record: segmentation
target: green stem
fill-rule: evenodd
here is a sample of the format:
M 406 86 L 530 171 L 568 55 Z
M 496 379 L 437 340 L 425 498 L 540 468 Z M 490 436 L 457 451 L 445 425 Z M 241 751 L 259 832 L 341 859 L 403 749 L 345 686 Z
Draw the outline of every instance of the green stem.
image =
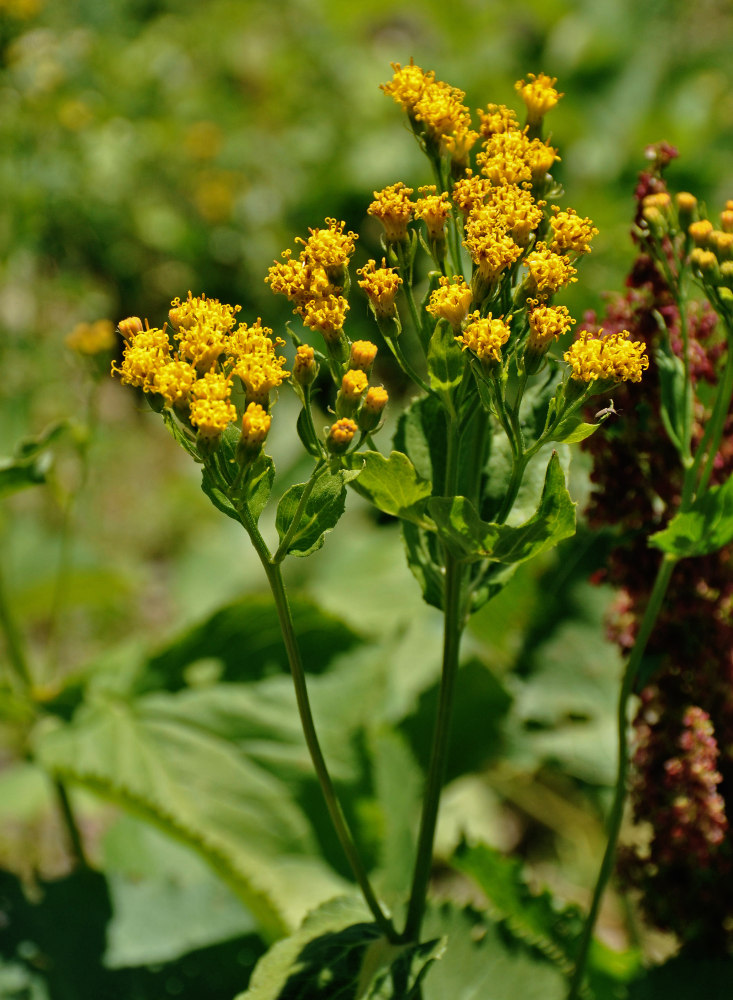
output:
M 264 569 L 271 587 L 291 671 L 301 723 L 312 762 L 335 830 L 355 878 L 380 930 L 392 942 L 397 941 L 397 935 L 390 921 L 383 912 L 372 888 L 333 785 L 318 739 L 307 690 L 305 673 L 279 564 L 273 562 L 266 544 L 260 533 L 246 504 L 240 510 L 241 521 L 251 540 Z
M 581 992 L 592 937 L 603 895 L 613 870 L 616 850 L 624 809 L 629 758 L 627 743 L 628 706 L 648 640 L 655 625 L 678 557 L 666 553 L 662 558 L 636 640 L 625 670 L 618 703 L 617 720 L 618 757 L 617 774 L 612 805 L 608 820 L 608 839 L 595 887 L 591 905 L 581 939 L 567 1000 L 577 1000 Z
M 511 511 L 517 496 L 529 458 L 527 454 L 514 456 L 512 466 L 512 470 L 509 482 L 502 505 L 495 519 L 495 523 L 503 524 Z
M 401 937 L 404 942 L 418 941 L 423 918 L 432 863 L 433 846 L 440 799 L 446 770 L 452 710 L 462 628 L 460 609 L 462 566 L 454 557 L 446 552 L 443 665 L 438 710 L 433 738 L 431 755 L 420 826 L 416 859 L 405 927 Z
M 284 559 L 291 541 L 297 531 L 308 500 L 318 480 L 326 470 L 325 461 L 318 461 L 308 481 L 305 486 L 291 523 L 271 561 L 277 565 Z
M 27 692 L 33 687 L 33 681 L 25 651 L 23 636 L 18 626 L 8 599 L 1 564 L 0 567 L 0 625 L 5 635 L 7 651 L 7 662 L 11 676 L 20 690 Z
M 67 832 L 69 852 L 78 867 L 88 867 L 82 838 L 71 804 L 67 790 L 63 781 L 59 778 L 54 778 L 53 783 L 63 821 Z
M 432 394 L 433 390 L 414 369 L 404 354 L 398 340 L 385 337 L 385 341 L 405 374 L 427 394 Z
M 724 371 L 717 393 L 712 415 L 706 427 L 705 434 L 696 453 L 693 470 L 698 468 L 702 457 L 703 451 L 707 449 L 707 459 L 695 491 L 698 496 L 702 495 L 705 491 L 714 467 L 715 460 L 720 444 L 733 393 L 733 349 L 731 349 L 729 337 L 729 344 Z

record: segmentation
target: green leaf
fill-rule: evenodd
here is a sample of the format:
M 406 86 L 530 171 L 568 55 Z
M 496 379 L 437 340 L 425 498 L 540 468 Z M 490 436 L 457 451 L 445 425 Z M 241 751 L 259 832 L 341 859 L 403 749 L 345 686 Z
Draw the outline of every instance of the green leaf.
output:
M 378 452 L 358 453 L 350 458 L 355 462 L 363 463 L 363 467 L 357 479 L 352 482 L 352 488 L 371 502 L 380 510 L 391 515 L 425 526 L 425 500 L 430 496 L 432 487 L 430 482 L 424 479 L 407 456 L 399 451 L 392 451 L 388 459 Z
M 38 436 L 21 440 L 18 444 L 13 457 L 0 458 L 0 497 L 14 493 L 32 486 L 45 483 L 54 459 L 49 447 L 74 428 L 70 420 L 62 420 L 51 425 Z
M 446 947 L 441 959 L 430 967 L 423 986 L 423 1000 L 544 1000 L 564 1000 L 567 994 L 567 981 L 559 969 L 539 952 L 521 939 L 513 939 L 508 931 L 469 908 L 461 909 L 450 902 L 437 907 L 429 907 L 424 925 L 424 937 L 446 938 Z
M 457 343 L 453 329 L 447 322 L 439 321 L 431 337 L 428 349 L 427 362 L 431 387 L 444 396 L 450 397 L 451 391 L 459 385 L 463 377 L 466 367 L 466 359 L 462 350 Z
M 404 737 L 393 729 L 382 726 L 369 735 L 369 749 L 380 819 L 379 842 L 380 857 L 379 872 L 374 881 L 380 894 L 387 897 L 387 902 L 401 902 L 408 896 L 413 866 L 423 787 L 423 774 L 416 762 Z
M 484 843 L 469 847 L 465 843 L 458 848 L 451 862 L 459 871 L 473 879 L 488 899 L 492 919 L 504 921 L 512 934 L 538 950 L 567 974 L 572 971 L 584 921 L 580 908 L 573 906 L 561 907 L 546 890 L 538 894 L 531 892 L 522 874 L 522 862 L 506 856 Z
M 224 685 L 206 689 L 144 696 L 131 703 L 118 698 L 98 696 L 84 705 L 69 724 L 40 724 L 34 734 L 35 759 L 52 774 L 90 789 L 160 826 L 164 831 L 195 848 L 242 899 L 267 936 L 279 936 L 295 925 L 304 912 L 303 900 L 324 899 L 341 890 L 343 883 L 316 855 L 310 824 L 293 797 L 292 787 L 258 762 L 251 751 L 262 745 L 263 712 L 244 711 L 238 701 L 254 697 L 244 686 Z M 302 740 L 294 718 L 287 723 L 292 745 Z M 269 722 L 272 743 L 278 740 Z
M 401 415 L 395 432 L 393 445 L 396 450 L 408 456 L 419 476 L 433 484 L 433 490 L 436 495 L 442 494 L 445 475 L 446 451 L 446 419 L 444 410 L 440 400 L 433 396 L 425 396 L 417 399 Z
M 420 984 L 430 964 L 440 957 L 443 947 L 440 939 L 412 945 L 391 945 L 381 934 L 363 903 L 345 897 L 332 900 L 309 915 L 303 925 L 296 933 L 274 945 L 256 966 L 249 987 L 238 1000 L 347 1000 L 407 1000 L 418 995 Z
M 487 559 L 508 564 L 521 563 L 552 547 L 575 532 L 575 507 L 565 487 L 564 475 L 557 456 L 554 452 L 547 467 L 544 486 L 537 511 L 529 520 L 517 526 L 482 521 L 471 502 L 464 497 L 446 498 L 433 498 L 428 505 L 428 510 L 436 522 L 440 535 L 457 558 L 473 561 Z
M 679 558 L 703 555 L 717 551 L 733 540 L 733 476 L 725 484 L 708 489 L 704 495 L 695 501 L 687 511 L 677 513 L 670 521 L 665 529 L 654 534 L 649 539 L 649 544 Z
M 420 585 L 425 602 L 439 610 L 443 610 L 444 592 L 444 576 L 440 541 L 434 532 L 428 532 L 407 521 L 402 521 L 402 529 L 408 566 Z
M 586 439 L 596 432 L 601 425 L 600 423 L 590 423 L 584 422 L 581 416 L 574 414 L 562 420 L 559 424 L 553 431 L 549 439 L 554 442 L 568 444 L 577 443 Z
M 324 543 L 326 533 L 333 529 L 345 510 L 346 484 L 360 474 L 358 470 L 340 470 L 334 474 L 326 473 L 318 478 L 307 499 L 296 529 L 287 546 L 286 553 L 304 557 L 319 549 Z M 278 506 L 276 518 L 276 526 L 281 543 L 289 531 L 307 484 L 301 483 L 290 487 L 282 497 Z
M 275 467 L 272 458 L 261 452 L 250 469 L 247 481 L 247 492 L 246 497 L 253 519 L 257 522 L 269 499 L 275 475 Z
M 208 469 L 205 466 L 202 470 L 202 480 L 201 487 L 203 492 L 217 509 L 241 525 L 241 519 L 235 507 L 226 495 L 216 483 Z
M 684 447 L 685 428 L 690 426 L 692 398 L 692 392 L 686 400 L 685 383 L 685 371 L 683 362 L 672 350 L 665 336 L 655 352 L 655 360 L 659 375 L 661 399 L 660 414 L 666 431 L 670 440 L 678 452 L 682 452 Z

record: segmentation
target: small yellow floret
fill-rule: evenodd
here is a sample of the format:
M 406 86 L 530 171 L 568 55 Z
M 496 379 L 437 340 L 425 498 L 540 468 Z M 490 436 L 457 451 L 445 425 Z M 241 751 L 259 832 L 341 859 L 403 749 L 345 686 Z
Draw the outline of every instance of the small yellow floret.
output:
M 388 318 L 396 315 L 396 295 L 402 283 L 402 279 L 394 269 L 386 266 L 386 261 L 383 259 L 381 268 L 377 268 L 375 260 L 369 260 L 365 266 L 356 272 L 363 277 L 358 283 L 368 296 L 378 318 Z
M 561 254 L 572 252 L 579 254 L 590 252 L 590 243 L 598 231 L 590 218 L 580 218 L 572 208 L 561 212 L 558 206 L 552 206 L 554 216 L 549 220 L 553 233 L 553 238 L 549 245 L 551 251 Z
M 526 105 L 527 111 L 527 122 L 532 126 L 539 124 L 546 113 L 556 106 L 560 98 L 564 96 L 555 89 L 556 79 L 541 73 L 537 75 L 529 73 L 527 83 L 523 80 L 517 82 L 514 87 Z
M 487 138 L 497 133 L 521 130 L 514 110 L 504 105 L 489 103 L 485 111 L 479 109 L 478 112 L 481 124 L 480 131 L 482 137 Z
M 357 234 L 351 231 L 344 233 L 345 222 L 330 218 L 326 218 L 328 229 L 309 229 L 310 237 L 305 241 L 300 238 L 296 238 L 296 242 L 302 243 L 304 247 L 302 258 L 312 262 L 323 268 L 331 279 L 335 278 L 347 263 L 355 248 L 355 242 L 358 238 Z
M 311 385 L 317 376 L 318 367 L 315 358 L 315 353 L 313 347 L 309 345 L 301 345 L 296 350 L 296 354 L 294 362 L 292 375 L 293 379 L 298 385 L 305 386 Z
M 375 359 L 377 352 L 377 346 L 370 341 L 360 340 L 352 343 L 350 352 L 349 367 L 352 369 L 358 369 L 367 373 L 370 371 Z
M 419 188 L 420 198 L 416 200 L 414 210 L 415 218 L 422 219 L 426 224 L 429 237 L 434 240 L 445 240 L 445 225 L 451 210 L 447 192 L 436 193 L 435 185 L 431 185 Z
M 227 345 L 227 353 L 232 362 L 231 373 L 237 375 L 243 383 L 248 401 L 266 403 L 271 390 L 280 386 L 290 373 L 284 369 L 286 359 L 276 354 L 276 346 L 283 346 L 284 342 L 280 338 L 272 339 L 272 329 L 263 326 L 259 317 L 253 325 L 242 323 L 231 336 Z
M 305 325 L 314 331 L 320 332 L 327 343 L 334 343 L 340 340 L 347 312 L 350 308 L 346 297 L 330 294 L 325 297 L 309 301 L 300 311 Z
M 432 292 L 426 309 L 434 318 L 447 320 L 456 332 L 466 317 L 471 303 L 472 295 L 471 288 L 466 283 L 462 276 L 454 276 L 452 280 L 445 276 L 441 276 L 439 287 Z
M 123 351 L 122 365 L 118 367 L 114 361 L 112 365 L 112 373 L 120 373 L 121 383 L 140 388 L 147 392 L 155 391 L 155 382 L 157 374 L 171 359 L 171 346 L 165 331 L 157 328 L 151 328 L 137 333 L 128 340 Z
M 363 402 L 363 409 L 367 410 L 375 414 L 381 414 L 385 407 L 388 401 L 388 394 L 386 389 L 381 386 L 374 386 L 369 388 Z
M 341 392 L 348 402 L 353 403 L 359 400 L 367 388 L 368 384 L 368 378 L 364 371 L 357 369 L 346 371 L 342 379 Z
M 530 304 L 536 305 L 528 312 L 528 317 L 530 332 L 528 343 L 529 349 L 540 352 L 545 352 L 552 342 L 567 333 L 575 322 L 570 316 L 568 309 L 564 306 L 537 305 L 535 300 L 531 300 Z
M 528 254 L 524 262 L 528 269 L 530 279 L 540 297 L 545 298 L 556 293 L 559 289 L 577 280 L 575 276 L 576 270 L 567 258 L 551 251 L 544 243 L 540 242 L 532 253 Z
M 648 357 L 644 353 L 646 346 L 644 342 L 628 340 L 629 332 L 625 330 L 619 333 L 603 336 L 600 330 L 597 337 L 585 331 L 564 355 L 564 359 L 571 365 L 573 378 L 578 381 L 588 383 L 599 379 L 612 382 L 627 381 L 640 382 L 643 371 L 649 367 Z
M 494 319 L 491 313 L 483 319 L 477 310 L 470 316 L 461 336 L 456 338 L 464 350 L 468 349 L 478 357 L 483 363 L 501 362 L 501 347 L 508 341 L 510 334 L 509 326 L 502 318 Z
M 385 93 L 390 96 L 405 109 L 411 115 L 415 106 L 419 100 L 426 85 L 434 80 L 434 71 L 425 72 L 411 60 L 409 65 L 403 67 L 398 63 L 391 63 L 394 73 L 392 81 L 379 86 Z
M 172 360 L 158 370 L 154 379 L 153 390 L 163 396 L 166 406 L 171 407 L 186 402 L 197 377 L 196 369 L 186 361 Z
M 243 446 L 248 449 L 259 448 L 264 442 L 270 429 L 272 417 L 259 404 L 252 402 L 247 407 L 242 418 L 242 428 L 241 441 Z
M 415 204 L 410 200 L 413 190 L 400 181 L 381 190 L 374 192 L 374 201 L 369 205 L 367 212 L 380 220 L 384 226 L 387 242 L 399 242 L 405 239 L 407 235 L 407 227 L 412 217 Z
M 341 453 L 346 450 L 353 439 L 358 429 L 356 422 L 350 418 L 342 418 L 335 421 L 330 430 L 327 440 L 327 448 L 333 453 Z
M 501 226 L 497 226 L 495 218 L 488 207 L 472 213 L 466 221 L 464 245 L 469 252 L 482 277 L 489 282 L 496 280 L 504 270 L 518 259 L 522 251 Z

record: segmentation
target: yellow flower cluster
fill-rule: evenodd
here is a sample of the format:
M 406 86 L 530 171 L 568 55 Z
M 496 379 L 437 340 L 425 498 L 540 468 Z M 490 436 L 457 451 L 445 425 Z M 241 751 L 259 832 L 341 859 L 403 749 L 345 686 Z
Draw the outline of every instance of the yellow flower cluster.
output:
M 480 207 L 466 218 L 464 245 L 468 250 L 475 265 L 482 278 L 489 283 L 496 281 L 504 270 L 521 256 L 521 249 L 497 222 L 494 214 L 490 208 Z
M 644 353 L 646 346 L 644 342 L 628 340 L 629 332 L 624 330 L 619 333 L 603 336 L 600 330 L 598 336 L 593 336 L 588 332 L 584 332 L 565 354 L 564 358 L 572 368 L 572 378 L 580 382 L 588 383 L 598 379 L 611 382 L 628 381 L 639 382 L 643 371 L 649 367 L 648 357 Z
M 424 220 L 427 228 L 429 237 L 433 240 L 443 240 L 445 236 L 445 224 L 451 212 L 451 206 L 447 192 L 436 193 L 435 184 L 418 188 L 421 197 L 416 200 L 414 208 L 414 214 L 415 218 Z
M 527 304 L 535 306 L 528 312 L 529 332 L 528 349 L 538 352 L 545 352 L 552 342 L 567 333 L 575 322 L 570 316 L 568 309 L 564 306 L 549 306 L 545 304 L 538 304 L 537 300 L 532 300 Z
M 528 82 L 519 81 L 515 84 L 515 88 L 524 102 L 527 109 L 527 122 L 533 126 L 539 124 L 546 113 L 553 109 L 563 95 L 555 89 L 556 79 L 541 73 L 537 75 L 528 73 Z
M 533 290 L 541 298 L 546 298 L 554 294 L 562 288 L 571 283 L 577 281 L 576 270 L 567 258 L 549 249 L 545 243 L 541 242 L 536 245 L 536 249 L 527 255 L 524 262 L 528 270 Z
M 450 323 L 454 330 L 458 330 L 468 313 L 472 298 L 471 288 L 465 282 L 462 276 L 455 275 L 452 281 L 447 276 L 440 276 L 439 287 L 432 292 L 426 310 L 436 319 L 444 319 Z
M 410 200 L 413 190 L 400 181 L 379 191 L 374 191 L 374 201 L 369 205 L 367 212 L 381 221 L 385 229 L 385 235 L 388 243 L 396 243 L 405 240 L 407 236 L 407 227 L 413 216 L 415 204 Z
M 308 240 L 299 240 L 304 246 L 297 260 L 292 259 L 292 251 L 287 250 L 282 253 L 283 261 L 273 263 L 266 278 L 273 292 L 283 294 L 295 305 L 294 311 L 302 317 L 306 326 L 321 333 L 328 342 L 337 342 L 341 337 L 348 304 L 342 293 L 345 279 L 345 269 L 352 253 L 357 235 L 352 232 L 344 233 L 344 223 L 327 218 L 328 229 L 311 230 Z
M 550 219 L 550 223 L 553 233 L 553 237 L 549 245 L 550 250 L 559 254 L 565 254 L 571 252 L 580 255 L 590 251 L 590 244 L 593 238 L 598 232 L 591 219 L 579 217 L 573 208 L 563 211 L 557 206 L 552 206 L 553 215 Z
M 384 258 L 381 267 L 377 269 L 375 260 L 370 259 L 364 267 L 357 270 L 357 274 L 362 275 L 359 285 L 367 295 L 378 319 L 394 317 L 396 313 L 396 295 L 402 283 L 402 279 L 393 268 L 387 267 Z
M 236 408 L 231 399 L 235 376 L 241 380 L 248 403 L 254 402 L 267 408 L 271 390 L 279 386 L 290 374 L 284 369 L 285 359 L 277 355 L 276 348 L 284 343 L 281 339 L 272 340 L 272 330 L 262 326 L 259 319 L 252 326 L 242 323 L 236 328 L 236 315 L 241 309 L 203 296 L 195 297 L 189 292 L 187 300 L 174 299 L 169 314 L 170 327 L 145 329 L 137 316 L 124 321 L 119 326 L 126 340 L 121 366 L 112 363 L 112 371 L 120 375 L 122 383 L 140 387 L 144 392 L 158 394 L 166 407 L 173 408 L 206 438 L 215 438 L 237 419 Z
M 477 311 L 471 314 L 461 336 L 456 338 L 464 350 L 468 349 L 477 356 L 482 363 L 501 362 L 501 347 L 509 340 L 510 330 L 506 322 L 501 318 L 494 319 L 491 313 L 483 319 Z

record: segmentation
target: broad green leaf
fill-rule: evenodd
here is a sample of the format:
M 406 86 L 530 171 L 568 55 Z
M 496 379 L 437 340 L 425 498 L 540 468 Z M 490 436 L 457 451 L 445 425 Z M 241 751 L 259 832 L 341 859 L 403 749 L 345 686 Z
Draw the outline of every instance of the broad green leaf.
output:
M 442 565 L 441 543 L 435 533 L 426 531 L 407 521 L 402 521 L 402 529 L 408 566 L 420 585 L 426 603 L 442 611 L 444 598 L 444 576 Z
M 512 934 L 539 950 L 566 974 L 572 971 L 584 921 L 580 909 L 574 906 L 560 907 L 547 890 L 538 894 L 530 891 L 522 873 L 522 863 L 517 859 L 508 857 L 486 844 L 469 846 L 464 843 L 458 849 L 450 862 L 459 871 L 473 879 L 488 899 L 492 918 L 504 921 Z
M 426 498 L 430 496 L 432 487 L 430 482 L 421 477 L 408 457 L 401 452 L 392 451 L 388 459 L 378 452 L 359 453 L 351 457 L 354 461 L 363 462 L 363 467 L 357 479 L 352 483 L 352 487 L 376 506 L 379 510 L 405 520 L 424 525 L 426 521 L 424 511 Z
M 313 1000 L 317 997 L 345 1000 L 406 1000 L 418 996 L 420 985 L 429 967 L 442 953 L 443 945 L 440 939 L 412 945 L 391 945 L 383 936 L 363 903 L 346 897 L 332 900 L 310 914 L 296 933 L 274 945 L 256 966 L 248 989 L 236 1000 Z
M 429 906 L 423 930 L 424 937 L 445 938 L 446 944 L 442 957 L 429 968 L 423 986 L 423 1000 L 520 1000 L 564 1000 L 567 994 L 567 980 L 558 968 L 534 948 L 469 908 L 463 909 L 452 903 L 445 903 L 440 906 Z
M 416 762 L 405 739 L 395 730 L 383 726 L 370 734 L 369 744 L 375 790 L 380 819 L 379 840 L 380 849 L 379 870 L 375 878 L 375 885 L 388 901 L 402 902 L 408 896 L 415 857 L 415 848 L 423 786 L 423 774 Z
M 649 544 L 679 558 L 703 555 L 717 551 L 733 540 L 733 476 L 723 485 L 710 488 L 702 497 L 696 500 L 687 511 L 677 513 L 670 521 L 665 529 L 654 534 L 649 539 Z
M 275 467 L 272 458 L 263 452 L 258 457 L 249 471 L 246 499 L 255 522 L 257 522 L 269 499 L 275 475 Z
M 686 425 L 690 427 L 692 392 L 686 400 L 685 385 L 685 371 L 683 362 L 672 350 L 668 342 L 668 337 L 664 337 L 655 352 L 655 361 L 659 375 L 661 398 L 660 414 L 666 431 L 670 440 L 679 453 L 683 450 Z
M 313 439 L 311 428 L 306 416 L 306 411 L 304 407 L 299 414 L 296 423 L 296 430 L 301 442 L 308 453 L 317 458 L 321 457 L 321 453 L 316 442 Z
M 292 927 L 303 913 L 303 897 L 325 899 L 344 884 L 326 865 L 316 859 L 310 826 L 287 785 L 247 753 L 247 734 L 252 731 L 252 716 L 237 712 L 236 685 L 226 685 L 219 689 L 144 696 L 132 703 L 102 695 L 81 707 L 70 724 L 39 725 L 34 738 L 35 759 L 52 774 L 88 788 L 159 825 L 165 831 L 197 849 L 240 896 L 267 936 L 278 936 Z M 230 707 L 230 713 L 212 712 L 211 700 L 220 694 Z
M 428 505 L 428 510 L 436 522 L 440 535 L 457 558 L 469 560 L 489 559 L 508 564 L 521 563 L 552 547 L 575 532 L 575 505 L 571 500 L 565 485 L 564 475 L 557 456 L 554 452 L 547 467 L 544 486 L 539 505 L 534 515 L 524 523 L 516 526 L 482 521 L 471 502 L 464 497 L 446 498 L 433 498 Z
M 286 549 L 286 553 L 304 557 L 319 549 L 324 543 L 326 533 L 333 529 L 345 510 L 346 484 L 359 475 L 359 469 L 353 470 L 340 470 L 334 474 L 328 473 L 320 476 L 313 487 L 301 513 L 296 514 L 307 484 L 303 483 L 290 487 L 282 497 L 277 509 L 276 526 L 281 543 L 290 530 L 297 515 L 299 520 Z
M 457 342 L 452 327 L 444 321 L 439 321 L 433 333 L 429 344 L 427 361 L 431 387 L 443 395 L 450 395 L 451 390 L 459 385 L 466 369 L 467 359 Z
M 417 399 L 404 411 L 399 420 L 393 443 L 394 449 L 408 456 L 421 478 L 433 483 L 433 494 L 440 495 L 443 491 L 446 455 L 446 419 L 442 404 L 433 396 L 425 396 Z
M 254 593 L 223 607 L 179 636 L 148 659 L 136 680 L 135 689 L 137 694 L 158 689 L 174 691 L 194 682 L 192 674 L 197 664 L 215 661 L 219 666 L 214 680 L 225 682 L 256 680 L 272 673 L 289 674 L 289 667 L 276 607 L 269 591 L 265 593 Z M 304 666 L 308 674 L 322 673 L 334 657 L 360 645 L 364 641 L 361 636 L 306 597 L 295 592 L 289 595 L 289 604 Z
M 531 518 L 537 510 L 545 484 L 548 465 L 553 454 L 557 454 L 566 476 L 568 475 L 572 450 L 568 445 L 548 443 L 542 446 L 526 467 L 517 495 L 507 519 L 507 525 L 519 525 Z M 510 448 L 504 432 L 493 435 L 490 456 L 486 467 L 487 481 L 482 509 L 478 512 L 484 521 L 492 521 L 502 504 L 505 496 L 508 483 L 512 473 L 513 461 Z

